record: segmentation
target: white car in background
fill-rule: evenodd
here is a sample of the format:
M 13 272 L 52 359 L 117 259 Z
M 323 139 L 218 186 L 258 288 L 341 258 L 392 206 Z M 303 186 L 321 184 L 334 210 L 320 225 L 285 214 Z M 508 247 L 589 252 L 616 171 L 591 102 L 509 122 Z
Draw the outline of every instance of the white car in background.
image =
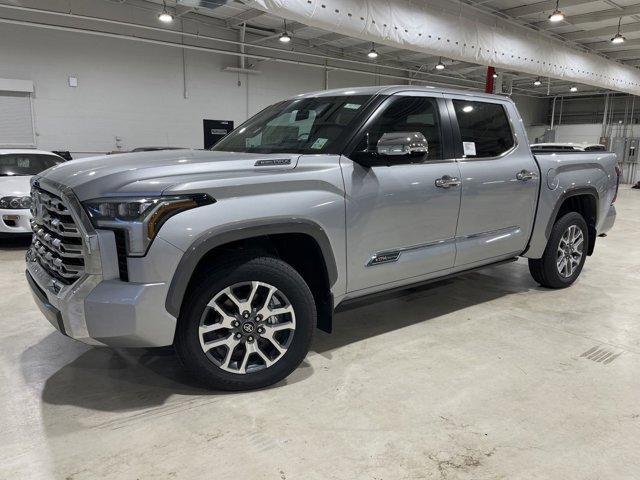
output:
M 50 152 L 33 149 L 0 149 L 0 236 L 4 237 L 17 234 L 27 234 L 32 232 L 30 224 L 31 214 L 30 180 L 32 176 L 41 172 L 64 161 L 61 157 Z

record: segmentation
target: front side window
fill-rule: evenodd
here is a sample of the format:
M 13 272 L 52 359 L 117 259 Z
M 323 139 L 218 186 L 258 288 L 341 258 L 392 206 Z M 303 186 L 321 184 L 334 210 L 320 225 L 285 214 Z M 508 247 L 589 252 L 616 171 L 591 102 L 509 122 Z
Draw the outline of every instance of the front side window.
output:
M 0 176 L 28 176 L 35 175 L 62 162 L 62 158 L 58 159 L 55 156 L 38 154 L 21 153 L 19 154 L 8 154 L 0 155 Z
M 427 160 L 438 160 L 443 158 L 442 142 L 437 99 L 425 97 L 410 96 L 408 97 L 399 97 L 393 100 L 377 118 L 368 126 L 364 136 L 356 147 L 356 151 L 365 151 L 375 152 L 377 144 L 383 134 L 387 134 L 400 132 L 407 133 L 422 133 L 427 141 L 428 147 Z M 398 161 L 402 161 L 402 157 L 398 157 Z
M 485 158 L 496 157 L 511 149 L 514 145 L 514 139 L 510 124 L 502 104 L 460 100 L 453 100 L 454 107 L 464 148 L 464 155 L 468 158 Z
M 305 98 L 286 101 L 274 105 L 259 113 L 221 140 L 212 150 L 255 153 L 334 153 L 336 145 L 343 136 L 350 131 L 354 121 L 371 97 L 367 96 L 348 96 Z

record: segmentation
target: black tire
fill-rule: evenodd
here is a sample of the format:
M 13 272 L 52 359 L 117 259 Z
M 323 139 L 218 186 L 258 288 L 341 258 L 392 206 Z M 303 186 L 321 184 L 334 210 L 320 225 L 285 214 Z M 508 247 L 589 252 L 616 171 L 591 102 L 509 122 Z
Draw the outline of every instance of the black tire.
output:
M 221 390 L 248 390 L 266 387 L 282 380 L 295 370 L 308 353 L 316 325 L 316 308 L 313 296 L 307 284 L 298 272 L 285 262 L 272 257 L 244 255 L 234 257 L 210 270 L 200 277 L 202 281 L 189 293 L 184 307 L 179 319 L 174 344 L 179 357 L 184 365 L 201 383 L 209 388 Z M 202 316 L 209 301 L 219 292 L 232 285 L 252 281 L 264 282 L 278 289 L 287 298 L 295 313 L 295 329 L 287 349 L 274 364 L 260 370 L 246 373 L 237 373 L 224 370 L 208 357 L 200 344 L 199 327 Z
M 569 212 L 556 221 L 553 227 L 545 250 L 541 259 L 529 259 L 529 270 L 534 280 L 544 287 L 556 289 L 566 288 L 573 284 L 580 274 L 587 256 L 587 252 L 589 241 L 587 224 L 582 215 L 576 212 Z M 557 253 L 562 236 L 570 226 L 575 226 L 581 230 L 583 235 L 582 252 L 582 256 L 579 263 L 570 276 L 564 276 L 559 272 L 557 264 Z

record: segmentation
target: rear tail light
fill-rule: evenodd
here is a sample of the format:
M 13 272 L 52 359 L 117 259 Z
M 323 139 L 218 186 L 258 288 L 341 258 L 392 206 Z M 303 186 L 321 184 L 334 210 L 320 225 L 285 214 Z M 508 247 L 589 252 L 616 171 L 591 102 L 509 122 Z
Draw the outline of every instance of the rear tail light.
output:
M 611 203 L 614 204 L 617 199 L 620 181 L 622 172 L 619 166 L 617 165 L 615 166 L 616 178 L 616 187 L 614 196 Z

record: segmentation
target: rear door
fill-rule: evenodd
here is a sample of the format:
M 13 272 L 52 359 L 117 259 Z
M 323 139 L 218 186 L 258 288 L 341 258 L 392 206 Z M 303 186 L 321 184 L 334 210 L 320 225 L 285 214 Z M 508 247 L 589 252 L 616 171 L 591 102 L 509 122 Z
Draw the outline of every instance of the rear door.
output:
M 462 197 L 456 237 L 457 254 L 454 267 L 466 268 L 519 254 L 526 248 L 533 224 L 536 208 L 540 177 L 538 167 L 528 145 L 520 118 L 512 102 L 499 99 L 458 96 L 453 96 L 447 101 L 451 113 L 462 183 Z

